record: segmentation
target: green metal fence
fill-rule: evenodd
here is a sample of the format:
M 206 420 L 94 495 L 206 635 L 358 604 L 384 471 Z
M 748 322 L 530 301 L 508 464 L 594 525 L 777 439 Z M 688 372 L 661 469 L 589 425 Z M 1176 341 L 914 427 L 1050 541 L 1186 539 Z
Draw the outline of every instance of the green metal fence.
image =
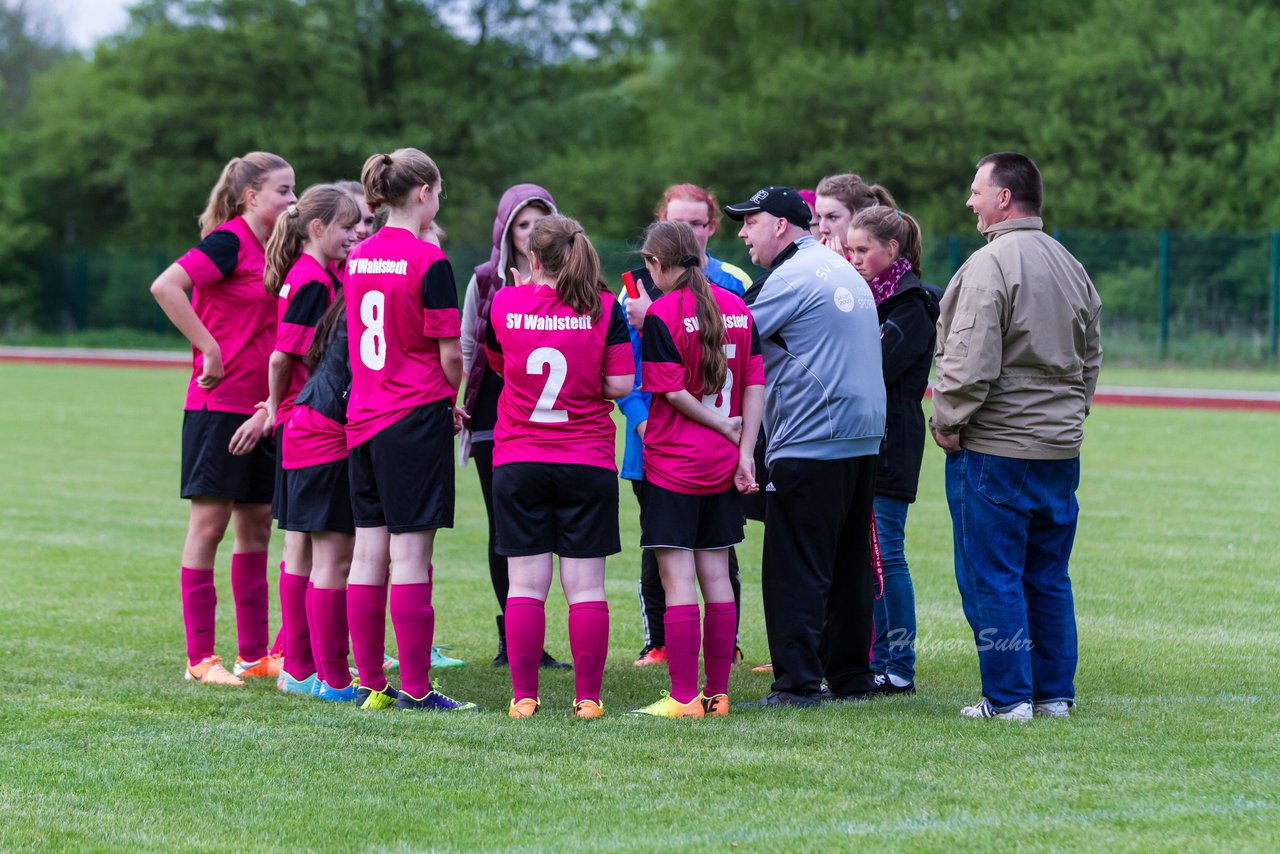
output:
M 1223 232 L 1066 230 L 1052 233 L 1080 260 L 1095 282 L 1104 302 L 1104 343 L 1136 357 L 1247 363 L 1276 362 L 1280 346 L 1280 231 Z M 36 267 L 41 283 L 38 311 L 42 326 L 54 331 L 118 328 L 162 332 L 170 328 L 148 291 L 151 280 L 177 256 L 174 250 L 98 249 L 42 258 Z M 922 265 L 925 279 L 943 285 L 983 240 L 978 234 L 926 238 Z M 597 245 L 608 281 L 617 282 L 621 271 L 640 264 L 634 242 L 600 240 Z M 462 291 L 472 268 L 489 257 L 488 247 L 447 244 Z M 740 240 L 722 238 L 713 242 L 710 251 L 756 275 Z

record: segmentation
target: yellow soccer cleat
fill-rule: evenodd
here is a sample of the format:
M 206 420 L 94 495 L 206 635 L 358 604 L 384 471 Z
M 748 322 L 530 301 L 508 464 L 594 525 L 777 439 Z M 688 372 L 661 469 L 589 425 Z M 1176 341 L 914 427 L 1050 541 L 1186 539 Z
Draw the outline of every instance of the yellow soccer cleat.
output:
M 694 698 L 690 703 L 679 703 L 668 694 L 664 693 L 663 697 L 649 706 L 627 712 L 628 716 L 651 716 L 667 718 L 703 718 L 705 713 L 700 696 Z

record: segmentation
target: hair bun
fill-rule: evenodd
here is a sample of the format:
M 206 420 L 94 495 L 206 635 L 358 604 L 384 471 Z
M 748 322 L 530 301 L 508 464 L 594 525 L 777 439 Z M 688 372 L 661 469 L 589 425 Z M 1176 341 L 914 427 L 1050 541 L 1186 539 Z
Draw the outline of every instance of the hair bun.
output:
M 289 218 L 297 218 L 299 215 L 299 210 L 296 204 L 291 204 L 287 209 L 286 213 Z
M 394 161 L 390 154 L 383 153 L 381 161 L 382 165 L 387 166 L 393 165 Z

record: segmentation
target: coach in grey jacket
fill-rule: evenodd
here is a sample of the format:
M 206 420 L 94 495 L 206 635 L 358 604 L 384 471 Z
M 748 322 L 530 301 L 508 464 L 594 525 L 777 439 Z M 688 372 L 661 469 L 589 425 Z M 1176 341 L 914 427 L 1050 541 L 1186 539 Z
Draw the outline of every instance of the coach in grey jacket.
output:
M 870 660 L 873 597 L 869 539 L 877 454 L 884 430 L 886 401 L 882 373 L 879 323 L 874 299 L 866 283 L 848 263 L 809 235 L 809 208 L 793 188 L 769 186 L 741 204 L 725 206 L 727 215 L 744 223 L 739 233 L 756 264 L 768 269 L 745 294 L 762 344 L 766 378 L 765 426 L 768 464 L 762 582 L 766 624 L 775 677 L 771 693 L 749 706 L 816 705 L 824 677 L 835 699 L 866 698 L 874 689 Z

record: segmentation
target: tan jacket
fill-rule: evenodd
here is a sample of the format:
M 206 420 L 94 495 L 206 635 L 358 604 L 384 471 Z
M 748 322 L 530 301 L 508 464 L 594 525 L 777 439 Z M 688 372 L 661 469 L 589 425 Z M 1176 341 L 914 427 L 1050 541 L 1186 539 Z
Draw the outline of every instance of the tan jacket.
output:
M 1084 268 L 1062 245 L 1044 233 L 1039 216 L 999 222 L 983 231 L 989 243 L 973 254 L 951 280 L 941 301 L 931 426 L 944 435 L 959 432 L 963 449 L 1021 459 L 1070 459 L 1078 454 L 1102 359 L 1099 329 L 1101 301 Z

